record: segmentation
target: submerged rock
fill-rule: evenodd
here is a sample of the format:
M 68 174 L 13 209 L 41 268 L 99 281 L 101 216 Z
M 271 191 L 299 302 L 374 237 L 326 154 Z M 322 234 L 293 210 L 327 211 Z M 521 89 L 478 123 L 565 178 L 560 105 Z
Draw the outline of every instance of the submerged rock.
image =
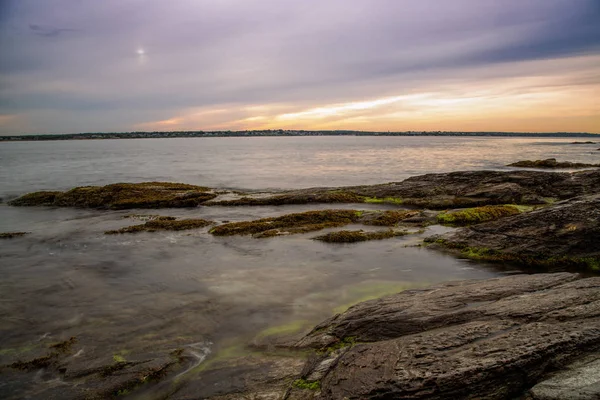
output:
M 0 239 L 11 239 L 16 237 L 20 237 L 31 233 L 29 232 L 2 232 L 4 233 L 0 233 Z
M 507 165 L 509 166 L 515 167 L 532 168 L 548 168 L 552 169 L 565 168 L 596 168 L 600 167 L 600 164 L 587 164 L 583 163 L 563 162 L 559 162 L 553 158 L 542 160 L 531 161 L 531 160 L 520 161 L 513 163 Z
M 285 233 L 305 233 L 331 227 L 336 227 L 346 225 L 358 221 L 362 214 L 360 211 L 352 210 L 324 210 L 322 211 L 312 211 L 290 214 L 279 217 L 271 218 L 265 218 L 253 221 L 249 221 L 229 223 L 218 226 L 210 230 L 210 233 L 216 236 L 249 235 L 255 235 L 255 237 L 267 237 L 274 236 Z
M 208 188 L 185 184 L 162 182 L 144 182 L 142 183 L 120 183 L 103 186 L 92 186 L 78 187 L 65 192 L 38 192 L 30 193 L 9 202 L 8 204 L 14 206 L 48 206 L 117 209 L 142 208 L 193 207 L 215 198 L 216 194 L 210 193 Z
M 352 243 L 375 240 L 382 240 L 411 234 L 411 232 L 405 231 L 390 230 L 384 231 L 378 231 L 366 232 L 362 230 L 352 231 L 346 230 L 331 232 L 327 234 L 315 237 L 314 240 L 330 243 Z
M 600 271 L 600 195 L 583 196 L 555 204 L 553 206 L 461 229 L 445 235 L 428 239 L 434 246 L 452 250 L 470 258 L 489 261 L 513 262 L 526 266 L 556 267 L 561 269 L 578 268 Z
M 178 220 L 174 217 L 163 216 L 159 216 L 151 219 L 143 224 L 126 227 L 116 230 L 106 231 L 105 234 L 114 234 L 133 233 L 144 232 L 167 231 L 177 231 L 194 229 L 208 226 L 214 223 L 211 221 L 200 219 L 188 219 Z

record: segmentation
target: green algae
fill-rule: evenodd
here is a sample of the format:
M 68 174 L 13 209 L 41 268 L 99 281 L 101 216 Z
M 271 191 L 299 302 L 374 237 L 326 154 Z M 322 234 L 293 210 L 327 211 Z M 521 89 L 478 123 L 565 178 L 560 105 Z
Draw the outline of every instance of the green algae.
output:
M 216 236 L 249 235 L 254 235 L 257 237 L 270 237 L 282 233 L 304 233 L 331 227 L 341 226 L 356 222 L 359 218 L 355 210 L 323 210 L 321 211 L 311 211 L 285 215 L 280 217 L 259 219 L 259 220 L 229 223 L 214 227 L 209 232 Z
M 113 357 L 113 361 L 117 363 L 125 363 L 127 361 L 122 355 L 118 354 L 114 354 Z
M 465 209 L 449 212 L 443 212 L 437 215 L 437 221 L 442 224 L 449 225 L 464 225 L 475 224 L 490 221 L 509 216 L 521 213 L 521 211 L 516 207 L 512 205 L 493 205 L 491 206 L 484 206 Z
M 308 381 L 304 379 L 296 379 L 292 384 L 292 386 L 301 389 L 311 390 L 315 391 L 320 390 L 321 386 L 320 382 L 316 381 Z
M 378 197 L 364 197 L 363 203 L 376 204 L 390 204 L 401 205 L 404 203 L 403 199 L 394 197 L 376 198 Z
M 317 351 L 317 354 L 325 355 L 329 355 L 341 349 L 352 347 L 357 344 L 356 337 L 350 336 L 351 337 L 346 337 L 339 340 L 335 343 L 331 345 L 321 349 Z
M 426 286 L 427 284 L 423 283 L 401 282 L 366 282 L 344 288 L 340 293 L 336 293 L 336 302 L 339 304 L 332 310 L 336 314 L 343 313 L 349 308 L 359 303 L 370 300 L 377 299 L 381 297 L 398 293 L 407 290 Z
M 189 219 L 177 220 L 173 217 L 157 217 L 143 224 L 126 227 L 116 230 L 106 231 L 105 234 L 114 234 L 133 233 L 144 232 L 167 231 L 177 231 L 195 229 L 205 227 L 213 224 L 212 221 L 201 219 Z

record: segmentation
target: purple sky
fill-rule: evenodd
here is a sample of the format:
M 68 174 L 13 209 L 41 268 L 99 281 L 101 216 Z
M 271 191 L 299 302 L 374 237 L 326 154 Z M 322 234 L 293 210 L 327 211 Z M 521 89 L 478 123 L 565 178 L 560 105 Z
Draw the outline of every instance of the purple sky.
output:
M 600 131 L 600 0 L 301 0 L 295 1 L 217 0 L 159 0 L 3 0 L 0 9 L 0 134 L 149 130 L 279 128 L 393 130 L 445 130 Z

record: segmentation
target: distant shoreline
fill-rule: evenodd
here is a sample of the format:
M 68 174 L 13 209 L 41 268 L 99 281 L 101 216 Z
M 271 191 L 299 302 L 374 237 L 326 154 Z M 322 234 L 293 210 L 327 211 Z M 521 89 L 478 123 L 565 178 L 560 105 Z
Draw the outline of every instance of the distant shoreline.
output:
M 374 132 L 352 131 L 314 131 L 292 130 L 261 130 L 257 131 L 186 131 L 164 132 L 134 132 L 100 133 L 52 134 L 19 135 L 5 136 L 0 136 L 0 141 L 39 141 L 62 140 L 94 140 L 117 139 L 179 138 L 228 137 L 284 137 L 307 136 L 402 136 L 419 137 L 423 136 L 458 137 L 524 137 L 547 138 L 599 138 L 600 134 L 559 132 L 548 133 L 490 132 L 443 132 L 439 131 L 421 132 L 412 131 L 400 132 Z

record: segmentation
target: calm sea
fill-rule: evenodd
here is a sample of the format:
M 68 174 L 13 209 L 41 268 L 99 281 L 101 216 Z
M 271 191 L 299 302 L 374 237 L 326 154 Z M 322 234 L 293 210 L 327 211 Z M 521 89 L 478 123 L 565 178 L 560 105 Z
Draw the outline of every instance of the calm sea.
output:
M 0 203 L 0 231 L 28 231 L 30 235 L 0 242 L 0 366 L 17 357 L 24 359 L 44 340 L 56 341 L 76 335 L 85 361 L 93 364 L 108 354 L 134 354 L 191 346 L 208 358 L 244 353 L 245 345 L 266 332 L 304 330 L 356 302 L 401 290 L 450 280 L 494 277 L 511 271 L 510 266 L 485 265 L 463 260 L 415 246 L 423 237 L 449 228 L 432 227 L 422 235 L 349 245 L 332 245 L 310 240 L 315 234 L 259 239 L 244 237 L 217 238 L 207 233 L 208 229 L 179 232 L 163 232 L 108 236 L 102 232 L 133 224 L 122 216 L 145 211 L 105 211 L 46 208 L 15 208 Z M 262 190 L 383 183 L 425 173 L 480 169 L 506 169 L 505 164 L 524 159 L 554 158 L 571 161 L 600 162 L 599 145 L 573 145 L 567 139 L 362 137 L 212 138 L 0 143 L 0 196 L 6 200 L 30 191 L 66 189 L 76 186 L 152 180 L 183 182 L 221 188 Z M 376 209 L 381 205 L 354 205 L 235 208 L 201 207 L 196 209 L 160 210 L 160 214 L 211 219 L 218 222 L 247 220 L 326 207 Z M 35 375 L 14 386 L 0 372 L 0 394 L 7 398 L 22 398 L 33 388 L 51 384 Z

